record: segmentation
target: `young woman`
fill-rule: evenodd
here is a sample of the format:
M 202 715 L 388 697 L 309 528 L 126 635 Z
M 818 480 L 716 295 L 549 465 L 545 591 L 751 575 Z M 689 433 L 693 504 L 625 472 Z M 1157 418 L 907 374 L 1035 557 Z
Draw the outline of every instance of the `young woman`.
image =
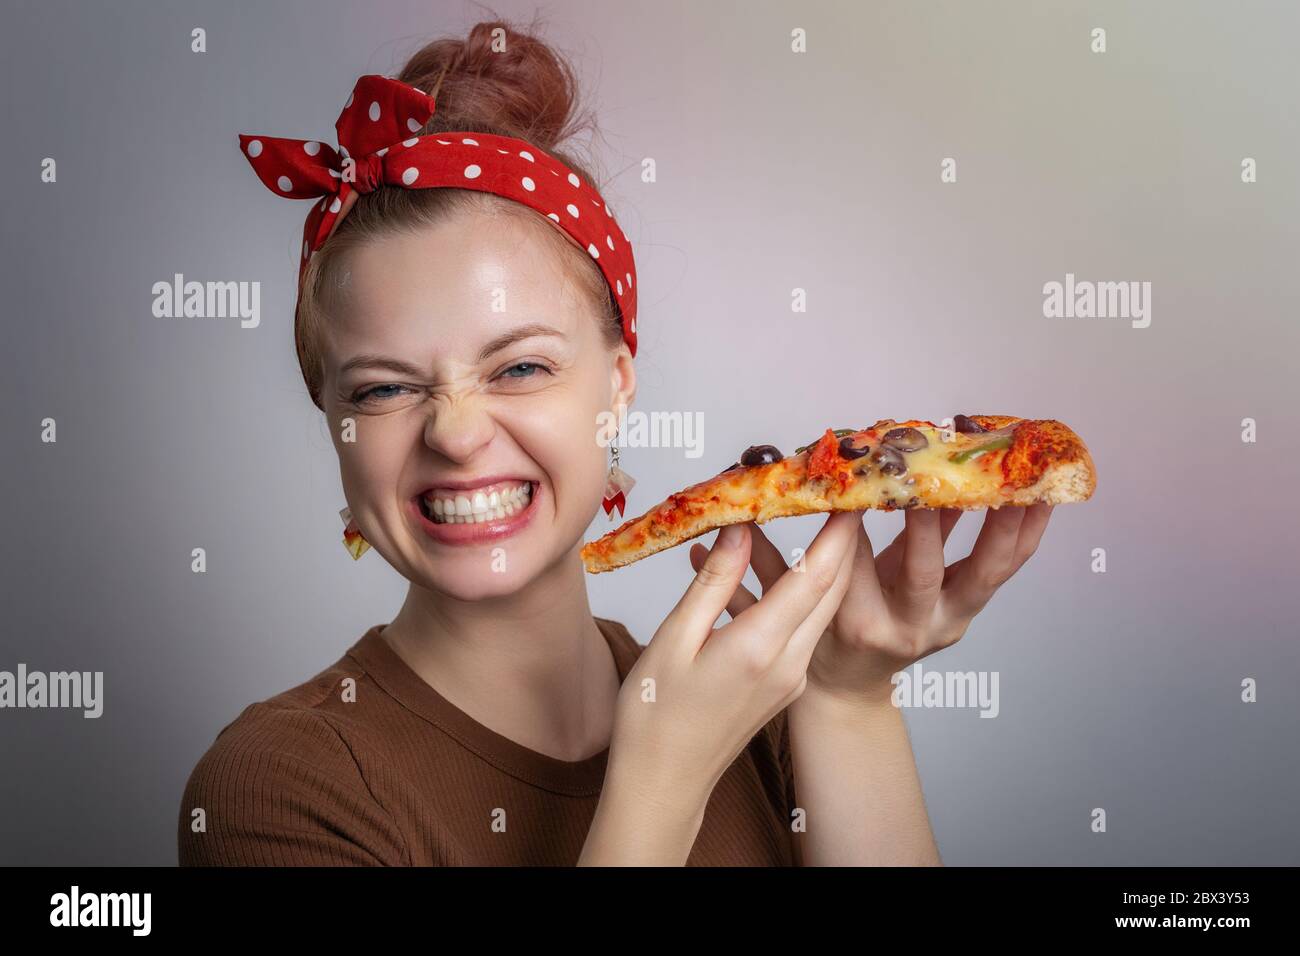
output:
M 635 275 L 625 237 L 583 170 L 556 148 L 572 124 L 573 72 L 538 39 L 501 23 L 479 23 L 465 41 L 438 40 L 418 52 L 395 80 L 364 76 L 339 119 L 340 145 L 241 136 L 244 152 L 265 183 L 282 196 L 321 198 L 308 218 L 295 335 L 305 383 L 335 438 L 354 547 L 363 540 L 411 583 L 392 622 L 370 628 L 342 658 L 305 683 L 248 707 L 224 729 L 190 775 L 179 817 L 181 864 L 596 865 L 930 864 L 939 862 L 904 724 L 890 700 L 892 673 L 958 639 L 995 590 L 1033 553 L 1051 508 L 990 511 L 972 554 L 945 571 L 942 545 L 960 512 L 907 511 L 904 532 L 876 557 L 858 512 L 830 515 L 795 572 L 753 524 L 723 528 L 714 547 L 690 549 L 697 576 L 643 649 L 620 623 L 592 616 L 578 547 L 606 489 L 608 463 L 596 422 L 635 398 Z M 751 563 L 763 587 L 760 600 L 739 584 Z M 733 620 L 712 628 L 724 608 Z

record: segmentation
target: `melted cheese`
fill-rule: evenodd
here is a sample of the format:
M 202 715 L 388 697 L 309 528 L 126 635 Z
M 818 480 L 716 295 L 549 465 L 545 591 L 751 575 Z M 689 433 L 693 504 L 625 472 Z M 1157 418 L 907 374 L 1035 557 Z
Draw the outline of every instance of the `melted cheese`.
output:
M 949 503 L 964 497 L 997 495 L 1003 484 L 1001 465 L 1007 448 L 994 449 L 959 463 L 951 460 L 953 456 L 1012 435 L 1014 426 L 981 433 L 949 433 L 936 425 L 910 425 L 927 438 L 927 446 L 914 452 L 900 452 L 908 471 L 900 476 L 883 474 L 869 455 L 850 461 L 839 460 L 835 467 L 836 473 L 826 479 L 825 497 L 834 504 L 864 507 L 905 508 L 914 497 L 916 506 L 926 507 L 930 502 Z M 884 434 L 902 424 L 887 423 L 852 436 L 855 447 L 879 448 Z

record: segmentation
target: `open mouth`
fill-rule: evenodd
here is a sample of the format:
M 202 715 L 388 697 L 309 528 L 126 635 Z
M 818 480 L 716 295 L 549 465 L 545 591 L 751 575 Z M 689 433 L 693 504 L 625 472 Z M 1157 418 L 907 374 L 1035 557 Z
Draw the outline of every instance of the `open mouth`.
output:
M 531 502 L 535 483 L 530 481 L 504 481 L 470 491 L 451 491 L 431 489 L 417 497 L 417 504 L 423 517 L 436 524 L 473 524 L 504 520 L 526 509 Z

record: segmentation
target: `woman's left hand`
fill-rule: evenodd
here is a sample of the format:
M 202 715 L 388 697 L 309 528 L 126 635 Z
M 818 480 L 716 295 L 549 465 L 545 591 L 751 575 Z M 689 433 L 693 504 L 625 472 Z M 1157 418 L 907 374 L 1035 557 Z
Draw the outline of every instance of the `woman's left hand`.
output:
M 864 526 L 860 528 L 851 582 L 836 614 L 814 652 L 807 674 L 809 691 L 824 692 L 838 698 L 875 701 L 892 693 L 892 675 L 920 659 L 960 640 L 973 618 L 1035 552 L 1054 506 L 1039 504 L 990 509 L 970 555 L 945 568 L 943 548 L 948 536 L 963 512 L 957 509 L 906 509 L 905 529 L 876 557 Z M 789 567 L 779 551 L 754 524 L 751 563 L 765 593 Z M 733 618 L 758 600 L 743 584 L 736 590 L 726 608 Z M 690 549 L 691 564 L 698 570 L 709 550 L 698 543 Z

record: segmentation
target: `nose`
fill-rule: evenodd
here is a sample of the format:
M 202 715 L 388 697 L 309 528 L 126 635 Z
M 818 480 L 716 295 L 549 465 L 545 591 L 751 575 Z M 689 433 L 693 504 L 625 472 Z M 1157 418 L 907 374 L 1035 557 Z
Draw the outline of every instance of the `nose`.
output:
M 439 396 L 431 404 L 424 428 L 424 441 L 430 449 L 449 459 L 459 462 L 469 460 L 480 449 L 490 443 L 495 433 L 495 424 L 482 403 L 469 396 Z

